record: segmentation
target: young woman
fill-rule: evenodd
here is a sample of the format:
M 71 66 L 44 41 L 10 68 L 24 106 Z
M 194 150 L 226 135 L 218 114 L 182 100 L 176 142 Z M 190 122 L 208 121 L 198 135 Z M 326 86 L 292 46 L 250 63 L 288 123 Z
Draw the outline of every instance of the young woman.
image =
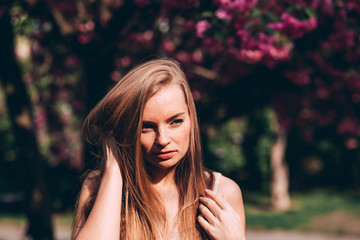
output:
M 84 133 L 89 142 L 98 146 L 100 150 L 101 160 L 96 171 L 91 172 L 87 175 L 78 199 L 72 239 L 125 239 L 172 239 L 202 239 L 241 240 L 245 239 L 245 217 L 241 191 L 236 183 L 220 174 L 204 169 L 200 145 L 200 136 L 195 107 L 189 85 L 183 72 L 175 61 L 163 59 L 143 63 L 129 72 L 103 99 L 88 115 L 84 124 Z

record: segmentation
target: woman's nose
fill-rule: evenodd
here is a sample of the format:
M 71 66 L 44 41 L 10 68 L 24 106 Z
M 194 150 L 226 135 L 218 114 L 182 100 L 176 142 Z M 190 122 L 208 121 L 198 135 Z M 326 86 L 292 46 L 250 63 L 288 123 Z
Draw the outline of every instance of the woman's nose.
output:
M 164 146 L 168 145 L 171 141 L 170 135 L 169 134 L 167 130 L 163 128 L 159 128 L 158 131 L 156 139 L 156 144 L 161 145 L 159 146 Z

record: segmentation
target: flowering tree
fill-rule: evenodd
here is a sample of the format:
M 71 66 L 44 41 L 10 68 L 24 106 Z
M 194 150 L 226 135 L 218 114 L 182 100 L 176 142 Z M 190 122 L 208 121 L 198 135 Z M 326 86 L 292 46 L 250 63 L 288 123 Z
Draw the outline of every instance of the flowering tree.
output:
M 173 20 L 174 24 L 182 24 L 183 31 L 172 28 L 170 43 L 177 43 L 168 54 L 182 62 L 192 74 L 216 80 L 213 94 L 207 88 L 194 84 L 193 90 L 199 102 L 212 108 L 215 118 L 223 119 L 240 114 L 244 110 L 243 103 L 246 98 L 254 100 L 245 104 L 255 107 L 259 100 L 269 104 L 275 112 L 277 117 L 273 127 L 277 137 L 271 152 L 271 165 L 273 173 L 272 191 L 274 209 L 287 209 L 291 204 L 287 193 L 288 183 L 288 175 L 286 163 L 284 159 L 286 147 L 286 136 L 289 131 L 298 131 L 309 142 L 316 141 L 316 132 L 320 129 L 331 127 L 343 140 L 344 147 L 355 150 L 358 146 L 359 126 L 358 105 L 359 83 L 359 29 L 357 25 L 359 21 L 359 4 L 355 1 L 273 1 L 242 1 L 218 0 L 209 4 L 194 1 L 186 15 L 178 12 L 179 19 Z M 213 97 L 224 89 L 224 94 L 216 98 Z M 257 82 L 252 87 L 250 81 Z

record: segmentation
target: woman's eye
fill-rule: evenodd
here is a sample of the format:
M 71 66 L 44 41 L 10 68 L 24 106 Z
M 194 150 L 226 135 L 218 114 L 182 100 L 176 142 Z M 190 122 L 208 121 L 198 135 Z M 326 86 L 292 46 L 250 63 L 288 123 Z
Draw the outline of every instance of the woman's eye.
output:
M 182 119 L 175 119 L 172 123 L 172 125 L 178 125 L 182 123 L 183 123 L 184 120 Z
M 142 125 L 142 129 L 143 131 L 147 131 L 153 129 L 153 126 L 150 124 L 145 123 L 143 124 Z

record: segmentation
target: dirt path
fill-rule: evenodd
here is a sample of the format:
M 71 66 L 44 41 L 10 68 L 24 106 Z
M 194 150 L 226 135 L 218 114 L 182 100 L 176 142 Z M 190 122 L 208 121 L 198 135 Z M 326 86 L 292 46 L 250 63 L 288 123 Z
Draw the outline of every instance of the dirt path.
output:
M 311 240 L 360 240 L 360 237 L 341 236 L 337 236 L 321 234 L 304 233 L 300 232 L 296 232 L 274 231 L 266 231 L 252 230 L 248 230 L 247 233 L 247 240 L 302 240 L 306 239 Z
M 311 240 L 360 240 L 360 237 L 339 236 L 335 236 L 319 234 L 313 234 L 297 232 L 272 231 L 247 230 L 247 240 L 302 240 L 306 239 Z M 25 224 L 6 223 L 0 222 L 0 240 L 28 240 L 24 235 L 25 228 Z M 56 240 L 70 240 L 70 226 L 64 225 L 57 225 L 55 228 L 55 232 Z

